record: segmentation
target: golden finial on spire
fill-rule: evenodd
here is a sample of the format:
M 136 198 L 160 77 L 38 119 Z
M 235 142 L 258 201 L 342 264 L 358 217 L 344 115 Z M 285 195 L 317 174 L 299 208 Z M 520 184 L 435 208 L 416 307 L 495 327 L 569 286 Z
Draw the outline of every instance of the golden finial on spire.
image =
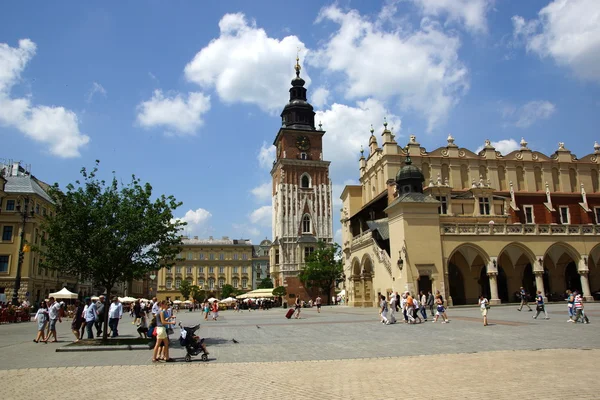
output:
M 301 66 L 299 64 L 299 57 L 300 47 L 298 47 L 297 50 L 296 64 L 294 68 L 295 68 L 297 77 L 299 77 L 300 72 L 301 68 Z

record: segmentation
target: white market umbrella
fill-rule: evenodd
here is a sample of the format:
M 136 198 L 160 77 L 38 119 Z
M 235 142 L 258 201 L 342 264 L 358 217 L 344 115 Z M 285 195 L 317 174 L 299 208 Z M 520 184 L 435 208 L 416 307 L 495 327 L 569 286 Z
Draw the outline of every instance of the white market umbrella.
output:
M 91 299 L 93 301 L 97 301 L 99 300 L 99 296 L 92 296 Z
M 131 297 L 119 297 L 119 301 L 123 303 L 131 303 L 136 301 L 138 299 Z
M 175 304 L 180 304 L 183 302 L 180 300 L 176 300 L 172 302 Z
M 187 300 L 182 303 L 188 304 L 192 304 L 193 302 L 191 300 Z
M 228 304 L 231 303 L 235 303 L 237 300 L 235 298 L 229 297 L 227 298 L 222 300 L 219 302 Z
M 213 297 L 212 297 L 208 299 L 208 302 L 212 302 L 211 303 L 215 301 L 219 301 L 219 300 Z
M 52 297 L 56 299 L 76 299 L 79 297 L 77 293 L 70 292 L 67 288 L 64 288 L 59 291 L 54 293 L 51 293 L 47 296 Z

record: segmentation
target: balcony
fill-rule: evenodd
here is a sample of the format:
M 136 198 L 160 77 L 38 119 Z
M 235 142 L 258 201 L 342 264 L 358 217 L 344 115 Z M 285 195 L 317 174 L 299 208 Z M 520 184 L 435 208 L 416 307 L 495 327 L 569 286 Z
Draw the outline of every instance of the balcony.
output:
M 368 242 L 369 243 L 371 243 L 372 239 L 372 231 L 369 229 L 356 236 L 353 237 L 351 243 L 351 248 L 353 249 L 359 246 L 361 246 Z
M 587 236 L 591 236 L 600 235 L 600 225 L 565 225 L 543 224 L 442 224 L 440 231 L 441 235 L 533 235 L 541 235 L 578 236 L 582 235 Z

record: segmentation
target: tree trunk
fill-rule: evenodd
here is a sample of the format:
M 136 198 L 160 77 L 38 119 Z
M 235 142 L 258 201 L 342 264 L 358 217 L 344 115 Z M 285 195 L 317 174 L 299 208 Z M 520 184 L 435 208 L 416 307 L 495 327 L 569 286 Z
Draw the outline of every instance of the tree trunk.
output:
M 110 285 L 105 285 L 106 293 L 104 309 L 104 320 L 103 335 L 102 340 L 105 341 L 108 339 L 108 335 L 109 309 L 111 302 L 110 298 L 110 294 L 113 286 L 112 284 Z

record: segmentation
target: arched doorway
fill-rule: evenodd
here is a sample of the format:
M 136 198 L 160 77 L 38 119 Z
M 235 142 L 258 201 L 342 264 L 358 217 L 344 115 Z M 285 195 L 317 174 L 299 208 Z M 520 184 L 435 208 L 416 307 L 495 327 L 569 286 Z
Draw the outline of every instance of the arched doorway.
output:
M 373 290 L 373 285 L 372 281 L 373 275 L 373 266 L 371 258 L 367 254 L 363 258 L 362 277 L 363 288 L 364 298 L 363 307 L 372 307 L 376 305 L 376 301 L 372 292 Z
M 483 296 L 489 300 L 491 297 L 490 283 L 489 278 L 487 274 L 487 267 L 483 266 L 481 269 L 479 280 L 478 282 L 480 286 L 480 293 L 484 295 Z
M 565 286 L 568 290 L 577 291 L 578 293 L 582 293 L 581 281 L 578 273 L 576 264 L 573 261 L 567 264 L 565 271 Z
M 459 268 L 455 264 L 451 263 L 449 264 L 448 275 L 449 280 L 450 292 L 454 305 L 462 305 L 466 304 L 466 298 L 464 284 L 464 279 L 462 274 Z
M 526 292 L 533 296 L 536 292 L 536 287 L 534 273 L 533 275 L 533 270 L 531 265 L 530 263 L 525 266 L 525 268 L 523 274 L 522 282 L 522 286 Z

